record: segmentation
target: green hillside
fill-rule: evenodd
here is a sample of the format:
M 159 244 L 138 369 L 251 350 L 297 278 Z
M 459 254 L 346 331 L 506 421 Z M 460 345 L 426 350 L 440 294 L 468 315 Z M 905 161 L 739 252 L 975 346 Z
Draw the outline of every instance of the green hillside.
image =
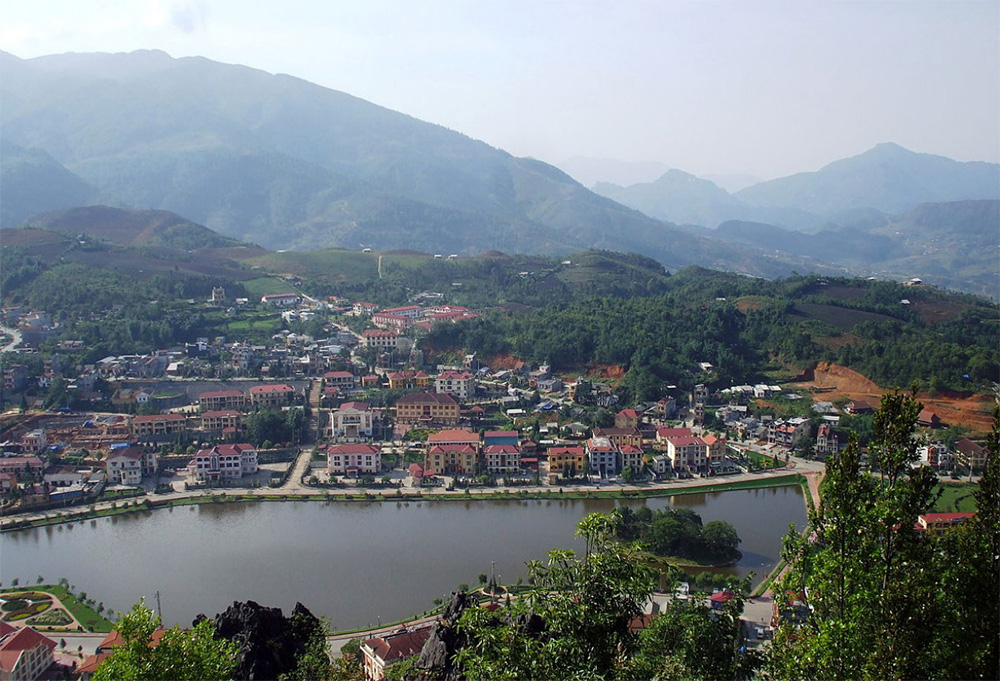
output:
M 562 255 L 590 248 L 643 252 L 672 268 L 695 264 L 732 269 L 762 276 L 780 276 L 809 265 L 805 259 L 772 255 L 691 235 L 588 191 L 556 168 L 532 159 L 520 159 L 460 134 L 298 79 L 198 58 L 173 59 L 161 52 L 142 51 L 129 54 L 73 54 L 26 60 L 0 53 L 4 75 L 0 88 L 5 104 L 0 114 L 5 136 L 18 144 L 44 152 L 96 189 L 96 202 L 171 211 L 228 236 L 274 249 L 314 250 L 333 247 L 418 250 L 436 253 L 471 255 L 486 250 Z M 22 197 L 13 193 L 4 199 L 17 205 Z

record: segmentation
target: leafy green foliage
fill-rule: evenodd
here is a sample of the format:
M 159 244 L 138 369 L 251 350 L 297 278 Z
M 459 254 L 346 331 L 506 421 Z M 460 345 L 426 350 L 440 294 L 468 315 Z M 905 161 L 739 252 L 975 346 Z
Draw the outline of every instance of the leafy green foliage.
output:
M 721 563 L 737 559 L 740 555 L 738 549 L 740 539 L 732 525 L 724 521 L 711 521 L 703 526 L 700 516 L 694 511 L 684 508 L 663 508 L 655 511 L 644 505 L 637 510 L 624 506 L 612 512 L 615 535 L 625 541 L 637 541 L 657 555 L 684 558 L 697 561 Z
M 245 416 L 244 422 L 246 438 L 253 444 L 259 447 L 263 442 L 284 443 L 300 441 L 309 424 L 301 407 L 295 407 L 282 412 L 265 409 L 261 409 L 250 413 Z
M 586 539 L 590 552 L 580 559 L 571 551 L 550 551 L 548 561 L 529 563 L 530 580 L 534 586 L 529 593 L 513 601 L 505 614 L 506 624 L 499 624 L 491 613 L 477 608 L 467 609 L 458 627 L 471 641 L 459 656 L 462 668 L 469 679 L 538 679 L 601 678 L 613 675 L 620 659 L 620 651 L 634 647 L 634 637 L 629 628 L 630 622 L 642 612 L 642 607 L 651 590 L 653 574 L 637 557 L 636 550 L 612 541 L 610 520 L 595 514 L 581 521 L 578 532 Z
M 633 626 L 642 620 L 643 605 L 651 593 L 654 575 L 637 546 L 621 542 L 615 535 L 616 520 L 612 515 L 592 514 L 581 520 L 576 533 L 586 540 L 587 552 L 582 558 L 569 551 L 551 551 L 547 561 L 528 563 L 532 587 L 518 598 L 508 600 L 503 608 L 492 612 L 478 607 L 466 607 L 455 629 L 454 640 L 460 642 L 452 671 L 470 679 L 611 679 L 634 680 L 656 678 L 741 678 L 752 672 L 757 661 L 739 652 L 741 596 L 737 595 L 724 610 L 712 612 L 705 606 L 677 602 L 653 619 L 649 627 L 637 635 Z M 422 678 L 419 665 L 412 665 L 400 678 Z
M 140 600 L 120 621 L 117 628 L 123 640 L 123 645 L 116 649 L 97 669 L 92 678 L 96 681 L 158 681 L 165 679 L 184 681 L 204 681 L 230 679 L 236 664 L 237 648 L 235 643 L 213 637 L 214 625 L 210 620 L 202 619 L 188 632 L 175 627 L 167 631 L 155 646 L 150 646 L 154 632 L 160 625 L 159 619 Z
M 882 406 L 873 419 L 874 436 L 868 452 L 878 473 L 868 474 L 861 469 L 861 451 L 856 439 L 840 454 L 830 459 L 821 489 L 822 504 L 809 513 L 816 540 L 809 542 L 791 533 L 786 541 L 785 557 L 794 567 L 782 584 L 781 594 L 806 592 L 813 612 L 803 627 L 784 624 L 774 642 L 768 673 L 775 678 L 886 679 L 913 678 L 995 678 L 997 670 L 995 606 L 1000 569 L 996 555 L 998 536 L 996 471 L 985 477 L 976 501 L 985 503 L 974 521 L 941 537 L 925 536 L 915 530 L 918 515 L 931 511 L 936 500 L 936 477 L 924 467 L 911 467 L 917 457 L 913 429 L 921 406 L 911 395 L 896 393 L 884 396 Z M 998 468 L 997 435 L 992 436 L 989 468 Z
M 748 678 L 761 661 L 756 654 L 740 654 L 738 650 L 741 644 L 740 615 L 743 603 L 742 598 L 736 597 L 719 610 L 712 612 L 707 606 L 691 601 L 675 601 L 661 614 L 653 619 L 647 628 L 640 632 L 637 650 L 619 678 L 639 680 L 650 679 L 731 679 Z

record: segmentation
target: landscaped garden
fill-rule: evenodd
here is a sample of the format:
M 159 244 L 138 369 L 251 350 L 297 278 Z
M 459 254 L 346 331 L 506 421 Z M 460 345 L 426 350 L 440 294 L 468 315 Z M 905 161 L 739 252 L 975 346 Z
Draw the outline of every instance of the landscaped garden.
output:
M 103 604 L 97 604 L 86 598 L 86 594 L 82 592 L 78 595 L 71 593 L 67 587 L 61 585 L 41 585 L 28 589 L 14 587 L 0 591 L 0 618 L 8 622 L 23 621 L 30 626 L 42 628 L 67 628 L 75 631 L 78 622 L 85 631 L 104 633 L 111 631 L 114 625 L 99 612 L 104 610 Z
M 5 594 L 0 600 L 0 609 L 4 621 L 13 622 L 27 619 L 44 612 L 53 606 L 53 598 L 48 594 L 37 592 L 29 591 L 27 592 L 18 592 L 11 594 Z

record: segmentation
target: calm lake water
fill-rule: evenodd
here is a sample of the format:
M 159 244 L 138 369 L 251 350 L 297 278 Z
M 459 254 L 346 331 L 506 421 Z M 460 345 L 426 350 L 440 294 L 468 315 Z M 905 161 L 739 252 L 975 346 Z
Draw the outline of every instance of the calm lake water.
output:
M 335 629 L 354 628 L 419 615 L 463 582 L 474 586 L 480 573 L 488 573 L 494 560 L 500 580 L 512 583 L 526 575 L 525 561 L 544 558 L 549 548 L 583 548 L 572 535 L 577 522 L 590 512 L 606 512 L 615 507 L 615 500 L 553 500 L 350 503 L 296 502 L 188 506 L 131 516 L 114 517 L 0 535 L 0 581 L 7 587 L 15 577 L 30 585 L 40 574 L 52 583 L 62 577 L 110 609 L 125 611 L 142 596 L 152 605 L 158 589 L 165 623 L 188 625 L 198 613 L 216 614 L 236 600 L 253 600 L 289 611 L 299 600 L 317 615 L 327 617 Z M 782 537 L 790 522 L 801 528 L 807 520 L 801 490 L 795 486 L 689 495 L 624 503 L 661 508 L 671 504 L 697 510 L 704 522 L 724 519 L 735 526 L 742 540 L 743 560 L 731 571 L 742 575 L 753 570 L 758 581 L 777 562 Z

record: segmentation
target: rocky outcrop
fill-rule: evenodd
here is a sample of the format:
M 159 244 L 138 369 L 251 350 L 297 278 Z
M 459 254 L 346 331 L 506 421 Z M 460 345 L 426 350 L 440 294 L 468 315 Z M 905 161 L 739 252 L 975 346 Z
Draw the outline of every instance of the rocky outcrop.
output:
M 464 677 L 459 668 L 454 666 L 455 655 L 465 644 L 465 637 L 457 630 L 456 626 L 465 608 L 476 605 L 476 599 L 464 592 L 454 592 L 440 619 L 433 627 L 429 637 L 423 647 L 415 665 L 421 673 L 421 678 L 432 679 L 436 681 L 462 681 Z
M 251 681 L 272 680 L 295 669 L 300 655 L 304 652 L 313 636 L 323 634 L 323 625 L 304 605 L 297 603 L 290 617 L 285 617 L 281 609 L 263 606 L 253 601 L 237 602 L 215 617 L 216 637 L 235 641 L 240 649 L 235 678 Z
M 463 592 L 455 592 L 440 619 L 434 626 L 415 663 L 417 674 L 407 681 L 464 681 L 465 677 L 459 667 L 455 665 L 457 654 L 470 643 L 467 636 L 458 629 L 457 625 L 464 611 L 470 607 L 479 607 L 477 599 Z M 525 635 L 538 639 L 546 635 L 547 629 L 544 619 L 532 612 L 518 614 L 512 618 L 504 608 L 496 609 L 495 603 L 485 626 L 499 626 L 514 625 Z

